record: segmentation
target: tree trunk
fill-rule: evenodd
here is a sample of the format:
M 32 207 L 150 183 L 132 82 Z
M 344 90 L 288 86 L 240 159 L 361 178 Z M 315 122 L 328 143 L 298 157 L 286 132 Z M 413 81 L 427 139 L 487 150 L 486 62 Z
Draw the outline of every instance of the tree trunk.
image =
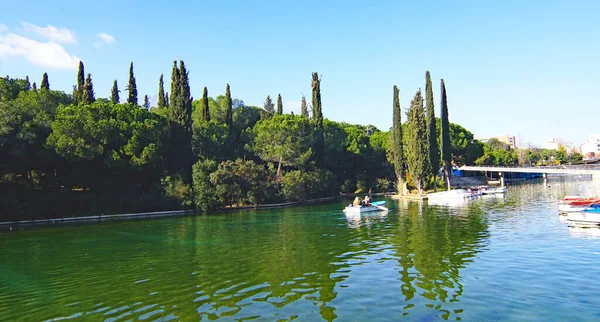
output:
M 280 177 L 282 164 L 282 156 L 280 156 L 280 158 L 277 171 L 277 177 Z
M 418 195 L 421 196 L 422 194 L 421 183 L 421 179 L 418 179 L 417 182 Z
M 397 186 L 398 194 L 402 196 L 406 195 L 405 194 L 404 187 L 404 180 L 402 178 L 398 177 L 397 180 Z
M 435 173 L 433 176 L 433 186 L 434 192 L 437 192 L 437 183 L 436 181 L 437 177 Z

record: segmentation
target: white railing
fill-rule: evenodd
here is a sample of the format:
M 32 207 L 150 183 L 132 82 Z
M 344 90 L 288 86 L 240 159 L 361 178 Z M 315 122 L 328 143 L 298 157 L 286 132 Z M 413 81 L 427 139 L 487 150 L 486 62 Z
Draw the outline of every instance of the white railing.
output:
M 459 168 L 459 170 L 472 171 L 481 171 L 504 172 L 536 173 L 568 174 L 585 174 L 600 175 L 600 166 L 596 165 L 566 165 L 562 166 L 548 166 L 530 167 L 508 166 L 463 166 Z

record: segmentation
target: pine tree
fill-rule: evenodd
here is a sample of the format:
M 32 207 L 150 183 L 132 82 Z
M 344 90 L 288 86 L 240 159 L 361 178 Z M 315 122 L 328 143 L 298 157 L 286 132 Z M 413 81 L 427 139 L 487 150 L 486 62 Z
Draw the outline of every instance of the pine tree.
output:
M 77 77 L 77 95 L 74 95 L 74 100 L 78 103 L 82 101 L 83 94 L 85 81 L 84 66 L 83 62 L 81 60 L 79 63 L 79 67 Z
M 37 93 L 37 85 L 35 81 L 32 86 L 33 91 L 36 91 Z
M 283 109 L 282 98 L 280 94 L 278 94 L 277 105 L 277 113 L 278 115 L 282 115 L 283 113 Z
M 208 91 L 206 86 L 205 88 L 204 86 L 202 99 L 201 104 L 202 102 L 201 109 L 202 107 L 201 114 L 201 120 L 204 121 L 210 121 L 210 113 L 208 95 Z
M 274 105 L 271 98 L 270 99 L 270 95 L 268 95 L 265 100 L 264 106 L 264 110 L 270 115 L 272 115 L 275 111 Z
M 134 76 L 133 67 L 133 62 L 130 63 L 129 75 L 128 88 L 127 86 L 128 94 L 128 98 L 127 102 L 133 104 L 137 105 L 138 104 L 136 80 Z
M 437 183 L 436 181 L 440 166 L 439 148 L 437 140 L 438 134 L 437 136 L 436 121 L 434 107 L 434 102 L 432 86 L 430 72 L 426 70 L 426 114 L 428 126 L 427 127 L 427 134 L 429 145 L 429 156 L 433 178 L 433 183 L 434 191 L 437 191 Z
M 42 81 L 40 87 L 41 90 L 49 90 L 50 88 L 48 79 L 48 75 L 46 72 L 43 74 Z
M 444 174 L 446 178 L 448 190 L 450 190 L 450 179 L 452 174 L 451 153 L 451 145 L 449 129 L 449 123 L 447 101 L 447 97 L 445 85 L 443 78 L 441 81 L 441 134 L 442 158 L 444 169 Z
M 165 100 L 164 84 L 163 79 L 163 74 L 161 74 L 159 80 L 158 100 L 157 105 L 160 108 L 166 107 Z
M 418 90 L 413 99 L 408 113 L 407 128 L 407 135 L 405 155 L 409 173 L 414 182 L 417 187 L 420 196 L 422 193 L 422 182 L 426 177 L 430 167 L 429 154 L 427 147 L 427 127 L 421 90 Z
M 84 85 L 84 89 L 82 99 L 81 101 L 85 104 L 92 104 L 95 100 L 93 85 L 91 78 L 91 74 L 89 73 L 88 72 Z
M 391 145 L 392 162 L 397 180 L 397 187 L 399 194 L 404 195 L 405 171 L 405 163 L 403 147 L 403 138 L 401 116 L 402 115 L 399 98 L 399 90 L 396 85 L 394 85 L 393 92 L 393 123 Z
M 30 81 L 28 76 L 27 75 L 25 79 L 26 81 L 26 89 L 27 91 L 31 90 L 31 86 Z
M 226 92 L 225 96 L 226 100 L 225 123 L 229 128 L 230 132 L 230 134 L 233 130 L 233 126 L 232 113 L 233 115 L 232 106 L 232 101 L 229 84 L 227 84 L 226 87 Z
M 117 80 L 114 80 L 112 89 L 110 99 L 113 104 L 118 104 L 120 100 L 119 96 L 119 92 L 118 87 Z
M 305 95 L 302 95 L 301 104 L 301 115 L 308 117 L 309 117 L 309 114 L 307 106 L 306 97 Z
M 148 95 L 145 95 L 144 98 L 144 102 L 143 107 L 147 109 L 151 108 L 150 107 L 150 104 Z
M 319 77 L 317 72 L 313 72 L 312 77 L 312 81 L 311 85 L 312 89 L 313 121 L 315 125 L 316 134 L 315 145 L 315 158 L 319 165 L 323 165 L 324 161 L 324 141 L 323 118 L 321 102 L 321 97 L 320 86 L 321 80 Z

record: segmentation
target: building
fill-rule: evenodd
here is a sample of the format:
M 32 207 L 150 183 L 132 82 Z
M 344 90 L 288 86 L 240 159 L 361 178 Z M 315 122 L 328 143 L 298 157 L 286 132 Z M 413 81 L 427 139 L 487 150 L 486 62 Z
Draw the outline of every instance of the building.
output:
M 504 135 L 502 136 L 487 137 L 475 138 L 475 139 L 481 142 L 485 143 L 491 139 L 496 139 L 501 142 L 508 144 L 513 149 L 517 147 L 517 143 L 515 137 L 516 136 Z
M 590 135 L 587 142 L 583 143 L 580 147 L 580 153 L 583 155 L 584 159 L 595 159 L 599 157 L 600 157 L 600 135 Z
M 559 148 L 562 144 L 561 140 L 560 140 L 556 138 L 553 138 L 545 142 L 543 147 L 544 149 L 553 150 L 558 150 Z

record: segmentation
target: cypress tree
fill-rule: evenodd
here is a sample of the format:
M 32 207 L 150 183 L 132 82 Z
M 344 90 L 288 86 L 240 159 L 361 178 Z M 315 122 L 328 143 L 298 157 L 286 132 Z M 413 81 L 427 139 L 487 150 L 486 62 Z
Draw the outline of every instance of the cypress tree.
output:
M 30 81 L 28 76 L 27 75 L 25 79 L 26 83 L 26 89 L 27 91 L 31 90 L 31 86 Z
M 82 98 L 82 102 L 85 104 L 92 104 L 95 100 L 94 94 L 93 85 L 91 78 L 91 74 L 89 72 L 85 81 L 83 94 Z
M 46 72 L 43 74 L 42 81 L 40 87 L 41 90 L 48 90 L 50 89 L 49 84 L 48 78 L 48 74 Z
M 309 117 L 308 109 L 307 107 L 306 96 L 304 95 L 302 95 L 301 104 L 301 115 L 308 117 Z
M 272 114 L 275 112 L 274 105 L 271 98 L 270 99 L 270 95 L 268 95 L 265 100 L 264 107 L 264 109 L 267 113 Z
M 79 67 L 77 77 L 77 88 L 76 95 L 74 95 L 74 99 L 78 102 L 82 101 L 83 94 L 85 81 L 84 66 L 83 62 L 81 60 L 79 63 Z
M 202 104 L 201 117 L 203 121 L 210 121 L 210 114 L 208 96 L 208 92 L 207 87 L 204 87 L 203 92 L 202 100 L 201 102 Z
M 278 94 L 277 105 L 277 114 L 282 115 L 283 113 L 283 109 L 282 98 L 280 94 Z
M 129 75 L 128 88 L 127 86 L 128 94 L 128 103 L 134 104 L 136 105 L 138 104 L 136 80 L 135 79 L 133 69 L 133 62 L 130 63 Z
M 226 87 L 226 92 L 225 96 L 226 100 L 225 123 L 229 127 L 230 133 L 233 131 L 232 108 L 232 101 L 229 84 L 227 84 Z
M 421 90 L 418 90 L 413 99 L 408 113 L 407 128 L 407 135 L 405 155 L 409 173 L 415 184 L 418 190 L 420 196 L 422 192 L 422 181 L 426 176 L 430 168 L 429 153 L 427 146 L 427 127 L 425 115 L 425 111 L 423 107 L 423 100 Z
M 166 107 L 165 100 L 164 84 L 163 79 L 163 74 L 161 74 L 159 80 L 158 100 L 157 105 L 159 108 Z
M 112 89 L 111 90 L 111 94 L 110 99 L 113 104 L 118 104 L 120 99 L 119 96 L 119 92 L 118 87 L 117 80 L 114 80 Z
M 144 98 L 144 102 L 143 107 L 147 109 L 151 108 L 150 107 L 150 104 L 148 95 L 145 95 Z
M 430 72 L 426 70 L 426 114 L 428 126 L 427 129 L 427 134 L 429 145 L 429 156 L 433 178 L 433 183 L 434 191 L 437 191 L 437 184 L 436 179 L 440 168 L 440 164 L 439 149 L 437 139 L 438 136 L 436 126 L 436 121 L 434 107 L 434 102 L 432 86 Z
M 165 107 L 169 107 L 170 103 L 169 105 L 169 94 L 170 93 L 166 92 L 164 97 L 165 103 Z
M 315 145 L 315 158 L 319 165 L 323 165 L 324 161 L 324 140 L 323 119 L 321 101 L 321 97 L 320 86 L 321 80 L 319 77 L 317 72 L 313 72 L 312 77 L 312 81 L 311 85 L 312 91 L 313 121 L 315 125 L 316 134 Z
M 37 86 L 35 81 L 32 86 L 32 89 L 37 92 Z
M 444 169 L 444 174 L 446 179 L 448 190 L 450 190 L 450 179 L 452 174 L 451 153 L 451 145 L 449 129 L 449 123 L 447 101 L 447 97 L 445 85 L 443 78 L 441 81 L 441 138 L 442 154 L 442 158 Z
M 401 110 L 399 98 L 399 90 L 396 85 L 394 85 L 393 92 L 393 119 L 392 138 L 391 142 L 392 162 L 397 180 L 397 187 L 399 194 L 404 195 L 405 171 L 405 163 L 403 147 L 403 138 L 401 116 Z
M 170 107 L 169 111 L 170 119 L 171 149 L 170 158 L 171 170 L 181 174 L 184 181 L 187 185 L 191 183 L 192 163 L 191 146 L 192 134 L 192 100 L 190 92 L 188 73 L 186 69 L 183 61 L 180 61 L 179 69 L 175 61 L 172 75 Z
M 171 83 L 170 100 L 169 98 L 170 104 L 174 108 L 177 103 L 177 98 L 179 91 L 179 81 L 180 83 L 179 74 L 179 68 L 177 67 L 177 63 L 178 62 L 174 61 L 173 69 L 172 70 Z

